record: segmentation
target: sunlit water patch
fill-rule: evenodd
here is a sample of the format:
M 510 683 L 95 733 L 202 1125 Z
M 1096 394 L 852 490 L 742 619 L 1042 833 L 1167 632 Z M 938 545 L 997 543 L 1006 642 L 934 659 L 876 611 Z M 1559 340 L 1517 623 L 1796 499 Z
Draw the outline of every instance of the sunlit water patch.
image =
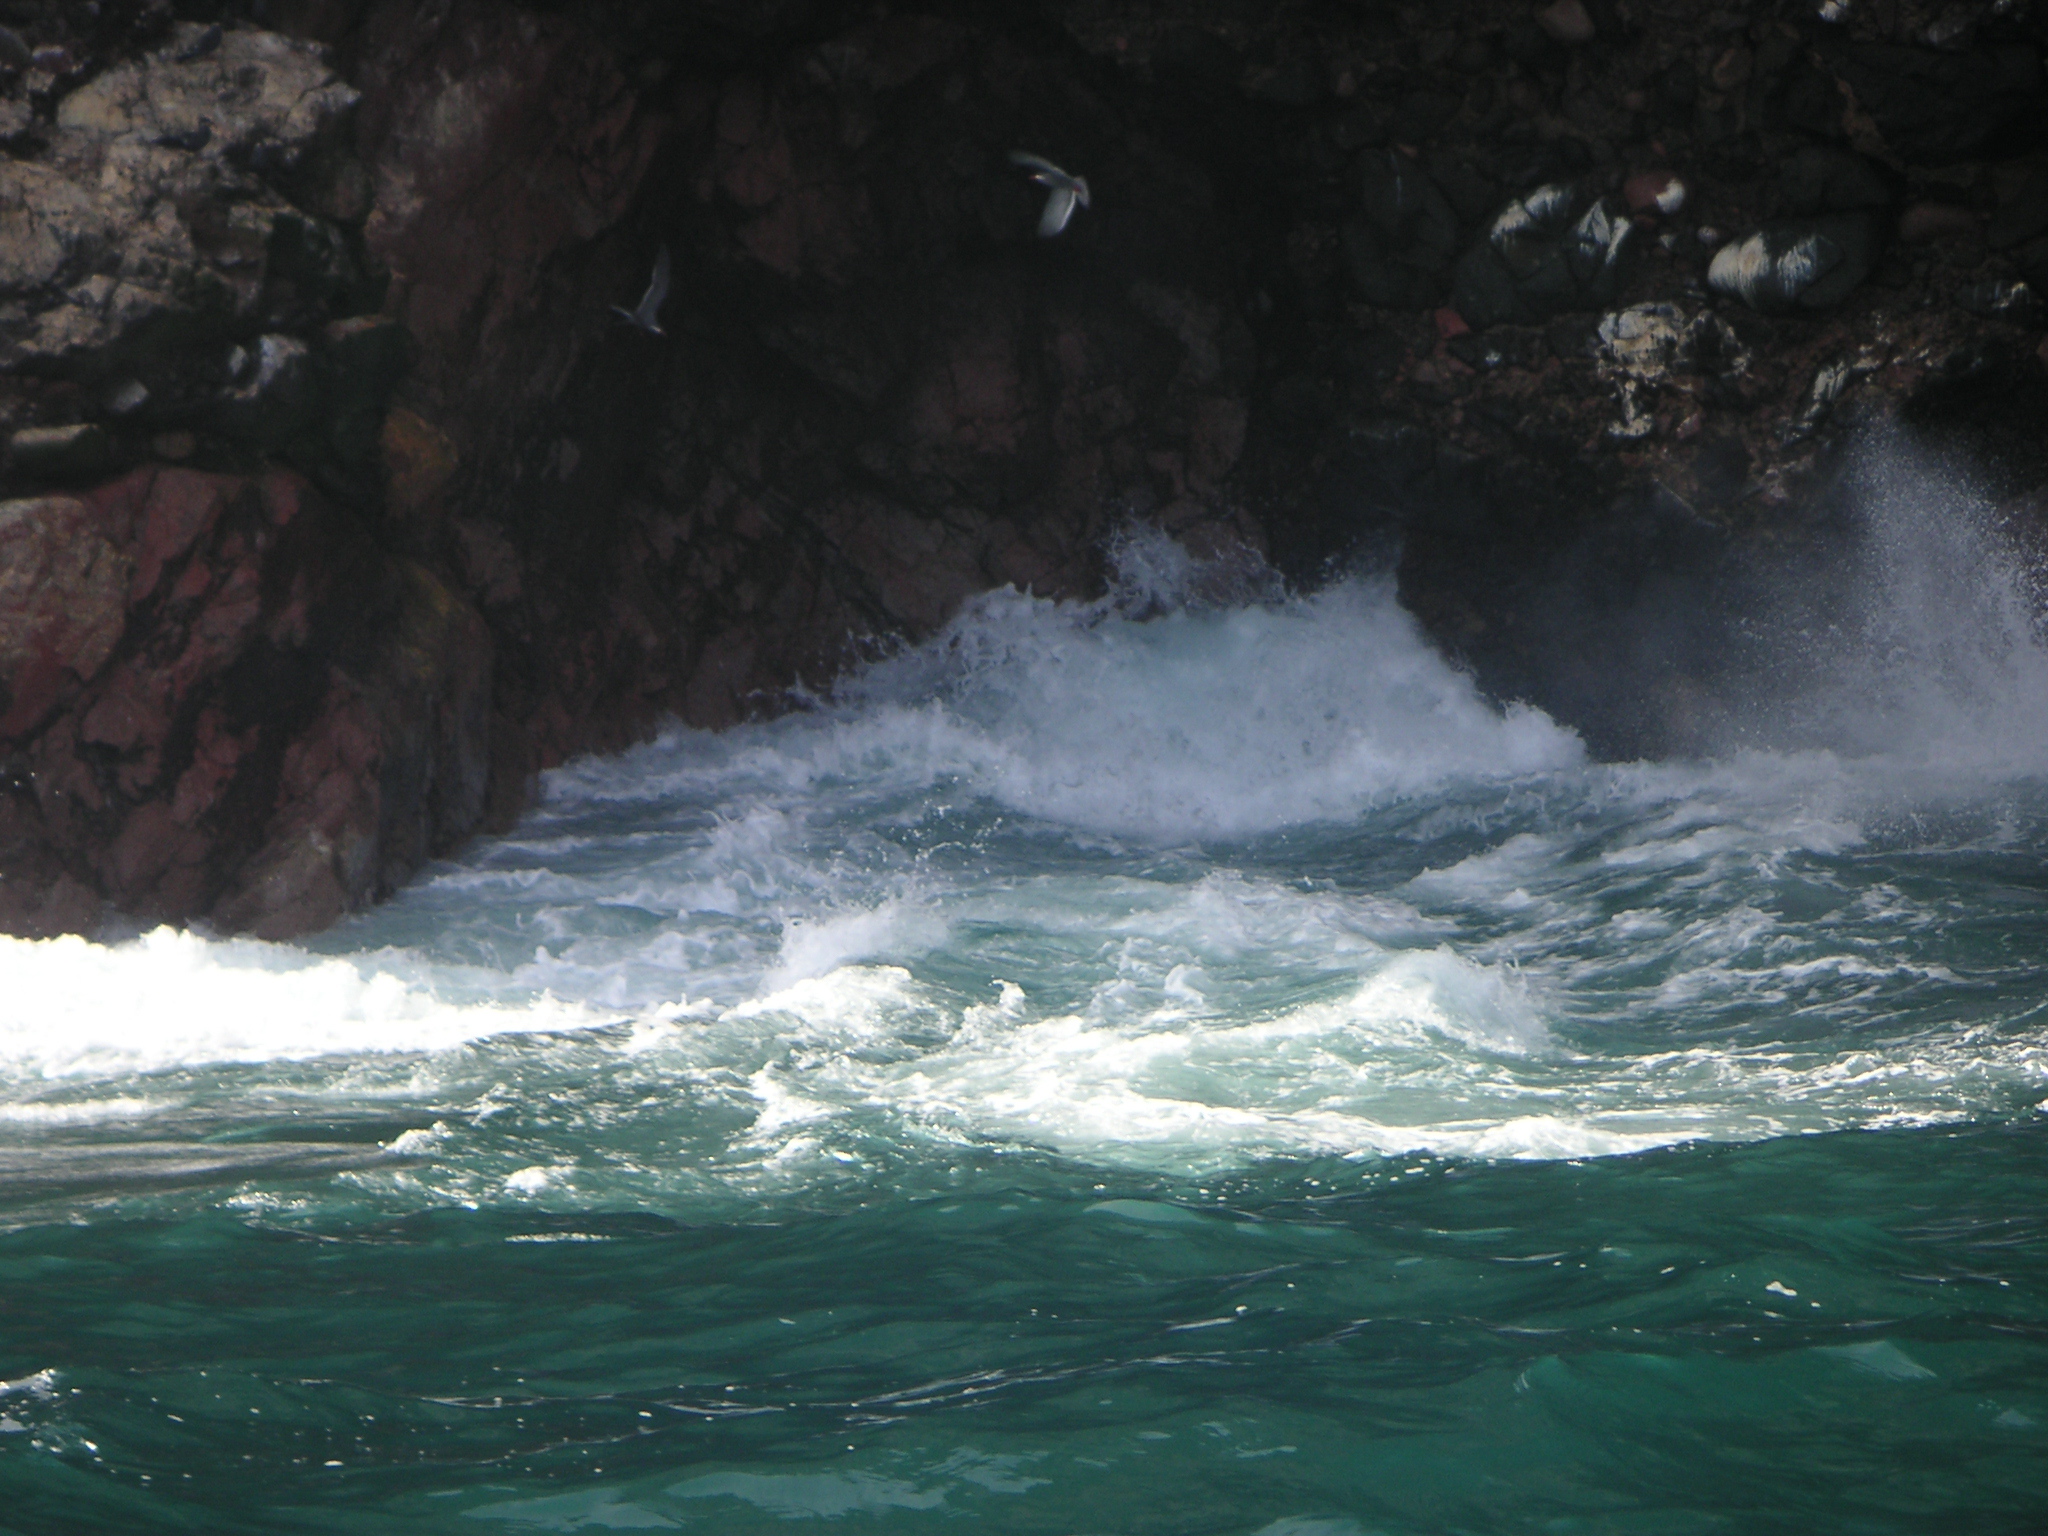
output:
M 1872 578 L 1890 670 L 1853 647 L 1815 664 L 1821 691 L 1785 741 L 1695 763 L 1601 765 L 1540 711 L 1493 706 L 1425 643 L 1382 581 L 1224 605 L 1185 601 L 1186 560 L 1140 539 L 1119 592 L 1085 606 L 999 592 L 805 712 L 714 736 L 677 729 L 622 756 L 558 769 L 518 830 L 435 867 L 394 901 L 302 946 L 157 932 L 112 944 L 0 941 L 0 1167 L 9 1294 L 36 1298 L 0 1330 L 0 1482 L 25 1529 L 781 1529 L 795 1519 L 907 1531 L 974 1514 L 999 1529 L 1279 1533 L 1536 1529 L 1605 1509 L 1589 1530 L 1778 1529 L 1730 1485 L 1760 1404 L 1782 1402 L 1799 1445 L 1834 1447 L 1827 1503 L 1767 1477 L 1798 1530 L 1961 1528 L 1857 1523 L 1854 1507 L 1921 1414 L 1992 1521 L 2039 1512 L 2017 1467 L 2042 1454 L 2043 1107 L 2048 1104 L 2048 663 L 1990 545 L 1939 545 L 1989 592 L 1923 644 L 1906 613 L 1923 589 Z M 1926 564 L 1924 526 L 1899 524 L 1888 546 Z M 1719 1433 L 1727 1456 L 1670 1471 Z

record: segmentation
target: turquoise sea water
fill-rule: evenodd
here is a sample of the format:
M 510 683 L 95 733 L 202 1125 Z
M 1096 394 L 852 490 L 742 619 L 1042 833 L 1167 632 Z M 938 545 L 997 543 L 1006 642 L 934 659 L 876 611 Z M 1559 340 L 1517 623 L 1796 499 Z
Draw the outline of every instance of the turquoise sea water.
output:
M 1924 528 L 1894 520 L 1871 569 L 1871 622 L 1816 665 L 1808 729 L 1700 761 L 1602 766 L 1542 714 L 1493 708 L 1424 645 L 1383 584 L 1205 606 L 1184 556 L 1139 540 L 1119 597 L 1083 607 L 1000 593 L 812 711 L 715 737 L 678 730 L 621 758 L 560 769 L 520 829 L 435 868 L 391 904 L 297 947 L 161 933 L 0 947 L 0 1531 L 27 1532 L 985 1531 L 1333 1536 L 1367 1533 L 2018 1532 L 2048 1527 L 2048 666 L 1996 545 L 1950 533 L 1936 541 L 1968 599 L 1927 604 Z

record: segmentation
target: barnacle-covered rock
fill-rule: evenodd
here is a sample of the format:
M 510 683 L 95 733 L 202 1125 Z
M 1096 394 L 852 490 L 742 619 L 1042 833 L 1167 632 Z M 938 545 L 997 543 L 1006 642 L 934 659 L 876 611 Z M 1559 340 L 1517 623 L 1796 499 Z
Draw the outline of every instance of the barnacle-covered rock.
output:
M 1609 441 L 1637 441 L 1657 430 L 1651 403 L 1660 390 L 1690 388 L 1683 382 L 1689 375 L 1723 379 L 1746 371 L 1750 355 L 1724 320 L 1710 312 L 1691 312 L 1669 301 L 1654 301 L 1603 314 L 1594 333 L 1594 356 L 1600 372 L 1614 386 L 1620 412 L 1603 430 Z
M 1993 280 L 1966 285 L 1955 294 L 1959 307 L 1979 316 L 2031 327 L 2041 324 L 2045 313 L 2041 298 L 2026 281 Z

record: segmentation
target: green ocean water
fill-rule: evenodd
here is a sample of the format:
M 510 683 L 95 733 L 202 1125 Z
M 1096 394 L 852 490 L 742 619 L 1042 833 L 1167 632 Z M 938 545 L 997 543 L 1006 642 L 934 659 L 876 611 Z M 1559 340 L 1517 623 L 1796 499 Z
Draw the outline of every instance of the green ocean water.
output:
M 2048 1528 L 2048 662 L 1990 546 L 1974 547 L 1978 607 L 1891 600 L 1815 684 L 1814 728 L 1693 762 L 1600 765 L 1539 712 L 1493 706 L 1424 644 L 1382 583 L 1203 607 L 1169 547 L 1149 545 L 1119 596 L 1080 606 L 1000 593 L 811 711 L 714 737 L 679 730 L 617 759 L 559 769 L 528 821 L 314 942 L 282 946 L 169 932 L 0 946 L 0 1522 L 4 1532 L 983 1531 L 1321 1536 L 1367 1533 L 2018 1532 Z
M 860 1530 L 990 1529 L 1038 1532 L 2038 1530 L 2048 1436 L 2048 1133 L 2025 1125 L 1829 1135 L 1575 1163 L 1383 1170 L 1305 1161 L 1193 1190 L 1035 1159 L 961 1158 L 956 1196 L 816 1203 L 743 1221 L 451 1210 L 281 1230 L 216 1210 L 16 1231 L 0 1247 L 9 1295 L 8 1346 L 60 1364 L 48 1396 L 17 1392 L 12 1415 L 33 1425 L 4 1461 L 8 1529 L 256 1531 L 783 1530 L 804 1519 Z

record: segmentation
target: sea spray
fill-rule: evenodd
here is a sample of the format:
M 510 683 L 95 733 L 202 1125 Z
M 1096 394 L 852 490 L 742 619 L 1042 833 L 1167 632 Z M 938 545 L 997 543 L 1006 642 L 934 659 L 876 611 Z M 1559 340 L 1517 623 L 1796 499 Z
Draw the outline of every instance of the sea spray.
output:
M 954 774 L 997 804 L 1049 822 L 1153 840 L 1250 835 L 1308 821 L 1345 819 L 1370 806 L 1462 781 L 1507 780 L 1574 765 L 1584 756 L 1577 739 L 1532 709 L 1494 709 L 1429 647 L 1382 579 L 1343 584 L 1312 597 L 1235 609 L 1174 609 L 1144 622 L 999 592 L 974 603 L 925 653 L 874 668 L 846 692 L 867 732 L 878 717 L 895 723 L 911 753 L 943 740 L 953 761 L 927 761 L 925 775 Z M 899 764 L 898 752 L 877 745 L 878 758 Z M 944 726 L 920 730 L 935 715 Z
M 1729 742 L 1780 749 L 1814 747 L 1890 763 L 1898 772 L 1936 771 L 1979 782 L 2048 773 L 2048 640 L 2044 640 L 2040 568 L 2000 523 L 1996 508 L 1961 469 L 1894 435 L 1866 440 L 1851 455 L 1838 496 L 1847 510 L 1839 535 L 1823 543 L 1825 562 L 1796 562 L 1765 582 L 1751 611 L 1742 616 L 1744 651 L 1755 661 L 1755 674 L 1735 685 L 1739 701 Z

